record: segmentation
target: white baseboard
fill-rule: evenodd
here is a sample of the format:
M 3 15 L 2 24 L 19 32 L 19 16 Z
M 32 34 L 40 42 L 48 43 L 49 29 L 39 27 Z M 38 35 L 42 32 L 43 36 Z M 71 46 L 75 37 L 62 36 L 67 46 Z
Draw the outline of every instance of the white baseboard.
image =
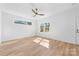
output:
M 79 45 L 79 44 L 78 44 L 74 42 L 70 42 L 62 40 L 58 40 L 59 41 L 66 42 L 64 43 L 74 44 Z M 53 38 L 42 35 L 38 35 L 36 36 L 44 37 L 50 39 L 57 40 L 56 38 Z
M 13 40 L 17 40 L 23 38 L 27 38 L 25 37 L 29 38 L 27 37 L 32 37 L 36 35 L 31 35 L 29 36 L 23 36 L 19 37 L 21 36 L 14 38 L 1 41 L 1 43 L 7 41 Z

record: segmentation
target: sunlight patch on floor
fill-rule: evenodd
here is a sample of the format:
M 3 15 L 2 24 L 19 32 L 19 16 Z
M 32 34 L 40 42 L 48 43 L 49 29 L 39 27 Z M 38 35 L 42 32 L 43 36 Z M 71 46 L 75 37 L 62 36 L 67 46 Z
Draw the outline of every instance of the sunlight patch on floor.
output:
M 49 41 L 50 40 L 41 38 L 37 38 L 33 40 L 33 42 L 38 43 L 38 44 L 47 48 L 49 48 Z
M 35 43 L 39 43 L 42 39 L 43 38 L 35 38 L 37 39 L 33 40 Z

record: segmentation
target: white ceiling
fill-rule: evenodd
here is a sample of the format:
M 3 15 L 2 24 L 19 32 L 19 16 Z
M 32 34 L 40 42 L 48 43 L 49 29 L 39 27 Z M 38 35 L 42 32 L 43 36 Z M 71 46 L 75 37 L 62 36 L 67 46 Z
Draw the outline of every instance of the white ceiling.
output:
M 79 4 L 74 4 L 72 7 L 72 3 L 3 3 L 2 5 L 3 9 L 14 11 L 22 14 L 29 15 L 29 16 L 32 15 L 32 10 L 30 9 L 34 8 L 38 8 L 40 10 L 38 11 L 45 14 L 49 14 L 47 15 L 51 14 L 55 14 L 69 9 L 75 6 L 75 5 L 79 5 Z

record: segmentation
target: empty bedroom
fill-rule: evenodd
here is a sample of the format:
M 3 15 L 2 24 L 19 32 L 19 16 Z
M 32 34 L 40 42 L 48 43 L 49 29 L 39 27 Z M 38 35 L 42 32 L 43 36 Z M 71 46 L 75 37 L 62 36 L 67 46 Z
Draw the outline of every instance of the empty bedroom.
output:
M 0 3 L 0 56 L 79 56 L 79 3 Z

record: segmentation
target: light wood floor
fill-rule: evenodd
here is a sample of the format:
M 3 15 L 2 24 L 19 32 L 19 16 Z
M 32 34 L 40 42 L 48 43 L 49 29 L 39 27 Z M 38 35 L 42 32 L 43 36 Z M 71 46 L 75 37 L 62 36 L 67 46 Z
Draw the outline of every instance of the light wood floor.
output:
M 0 55 L 3 56 L 79 56 L 79 46 L 77 45 L 75 45 L 63 42 L 50 39 L 48 39 L 49 41 L 49 48 L 47 48 L 41 45 L 38 44 L 40 43 L 36 43 L 32 41 L 38 37 L 39 36 L 34 36 L 36 37 L 24 38 L 15 40 L 2 43 L 1 45 L 0 43 Z M 43 38 L 42 36 L 41 38 Z

